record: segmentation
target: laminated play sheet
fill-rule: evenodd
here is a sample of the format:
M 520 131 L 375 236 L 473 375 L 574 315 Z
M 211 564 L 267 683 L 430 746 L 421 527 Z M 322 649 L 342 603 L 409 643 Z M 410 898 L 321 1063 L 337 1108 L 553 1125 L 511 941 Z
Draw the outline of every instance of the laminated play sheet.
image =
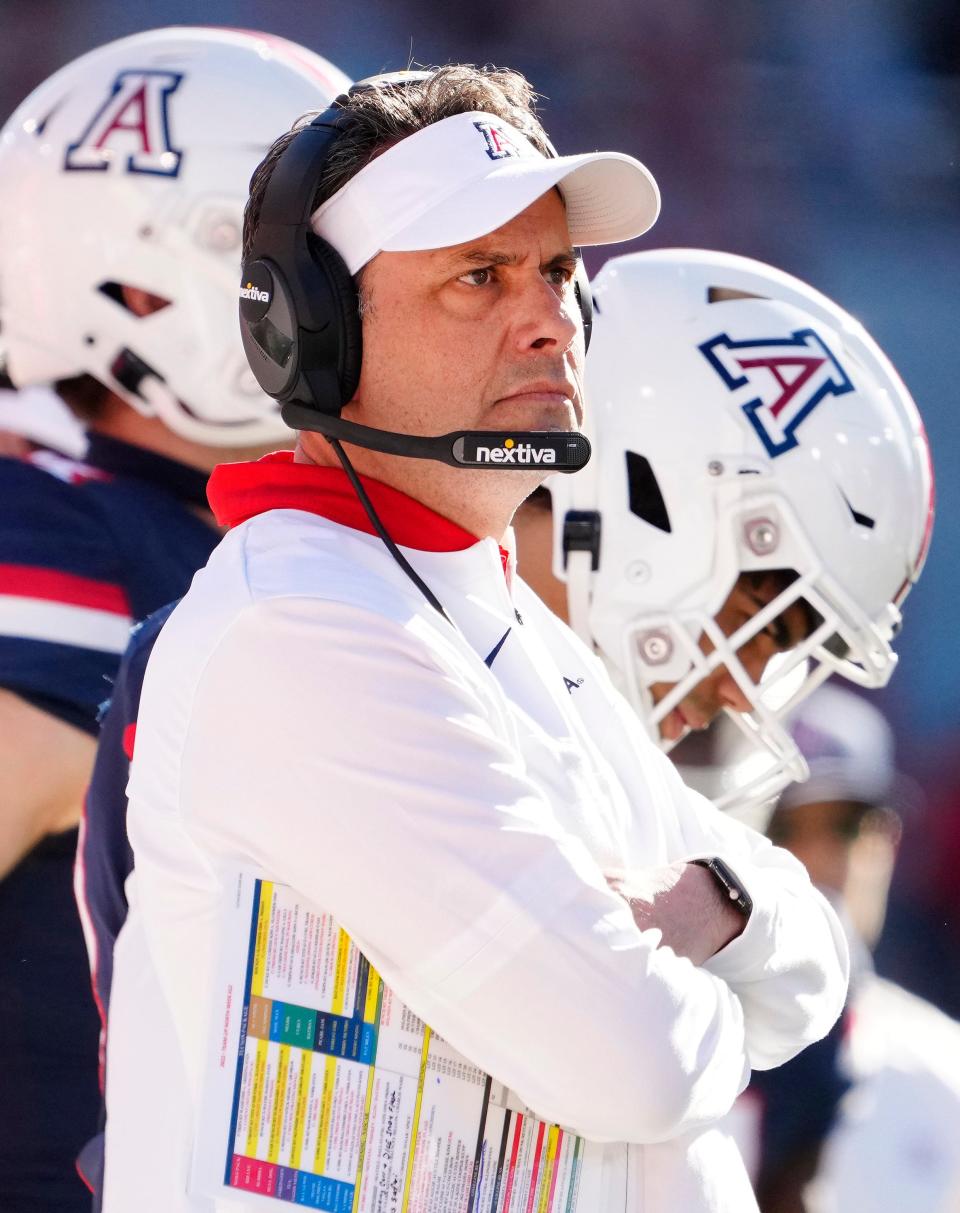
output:
M 289 888 L 245 871 L 230 873 L 207 1068 L 191 1186 L 195 1193 L 265 1206 L 282 1202 L 338 1213 L 590 1213 L 598 1208 L 601 1148 L 533 1116 L 503 1086 L 459 1054 L 400 1002 L 333 918 L 305 901 Z

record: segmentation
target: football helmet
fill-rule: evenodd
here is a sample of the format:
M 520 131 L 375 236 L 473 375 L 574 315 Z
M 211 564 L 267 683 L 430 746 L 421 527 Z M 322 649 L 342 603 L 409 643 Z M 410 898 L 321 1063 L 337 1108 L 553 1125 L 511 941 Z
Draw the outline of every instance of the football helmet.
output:
M 890 644 L 900 624 L 902 601 L 923 568 L 933 521 L 933 481 L 928 445 L 916 406 L 892 365 L 857 321 L 807 284 L 764 264 L 742 257 L 700 250 L 663 250 L 613 258 L 594 280 L 596 316 L 586 378 L 593 460 L 583 472 L 550 480 L 554 518 L 554 573 L 566 581 L 571 624 L 599 651 L 659 742 L 658 724 L 710 673 L 723 664 L 752 706 L 748 713 L 731 712 L 759 759 L 747 784 L 720 791 L 718 803 L 768 796 L 807 773 L 802 756 L 783 725 L 785 715 L 834 671 L 867 688 L 886 684 L 897 660 Z M 802 599 L 815 626 L 797 648 L 771 660 L 760 683 L 753 682 L 737 652 L 787 608 Z M 797 577 L 731 635 L 724 635 L 714 619 L 742 573 L 790 569 Z M 675 684 L 655 705 L 649 687 Z
M 237 329 L 236 295 L 241 256 L 242 216 L 250 175 L 274 140 L 306 110 L 325 108 L 351 81 L 326 60 L 296 44 L 267 34 L 210 28 L 163 28 L 123 38 L 90 52 L 61 69 L 31 93 L 0 131 L 0 339 L 9 378 L 19 387 L 89 373 L 141 413 L 159 417 L 171 430 L 192 441 L 224 446 L 264 444 L 289 437 L 275 402 L 260 390 L 248 368 Z M 124 286 L 145 292 L 165 304 L 144 317 L 124 304 Z

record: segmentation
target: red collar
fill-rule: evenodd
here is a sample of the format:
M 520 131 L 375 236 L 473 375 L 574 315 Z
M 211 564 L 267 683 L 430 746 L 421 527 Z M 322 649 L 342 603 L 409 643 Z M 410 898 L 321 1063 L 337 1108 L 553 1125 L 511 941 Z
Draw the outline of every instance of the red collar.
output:
M 253 462 L 218 465 L 210 476 L 207 493 L 211 508 L 219 525 L 233 527 L 271 509 L 295 509 L 319 515 L 343 525 L 373 536 L 376 532 L 342 469 L 295 462 L 292 452 L 281 450 Z M 359 478 L 392 539 L 401 546 L 423 551 L 448 552 L 465 550 L 479 542 L 476 536 L 397 489 L 369 477 Z M 508 554 L 501 548 L 501 558 L 506 569 Z

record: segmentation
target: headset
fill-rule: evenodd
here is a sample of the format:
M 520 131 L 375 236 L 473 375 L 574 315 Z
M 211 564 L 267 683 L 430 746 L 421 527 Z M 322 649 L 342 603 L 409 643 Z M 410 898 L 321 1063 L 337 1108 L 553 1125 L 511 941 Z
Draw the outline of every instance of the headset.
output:
M 265 392 L 281 402 L 283 419 L 292 429 L 316 431 L 333 440 L 344 440 L 367 449 L 400 456 L 434 459 L 455 467 L 530 471 L 530 462 L 509 459 L 494 448 L 552 451 L 551 471 L 574 472 L 585 466 L 590 456 L 590 441 L 579 432 L 531 431 L 459 431 L 437 437 L 413 436 L 375 429 L 345 420 L 339 413 L 352 398 L 359 382 L 362 353 L 361 319 L 357 288 L 340 254 L 309 227 L 314 199 L 333 145 L 350 122 L 349 98 L 362 92 L 429 80 L 434 72 L 410 71 L 379 75 L 360 81 L 296 133 L 276 163 L 264 191 L 255 239 L 241 272 L 240 323 L 244 350 L 254 375 Z M 592 299 L 585 269 L 579 256 L 573 284 L 584 327 L 585 343 L 589 344 L 592 321 Z

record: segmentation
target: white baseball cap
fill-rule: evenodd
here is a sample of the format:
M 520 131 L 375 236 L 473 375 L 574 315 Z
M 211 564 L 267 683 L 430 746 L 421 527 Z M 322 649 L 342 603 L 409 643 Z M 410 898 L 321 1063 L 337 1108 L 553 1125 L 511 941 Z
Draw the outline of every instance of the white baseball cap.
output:
M 380 251 L 414 251 L 449 247 L 490 233 L 516 216 L 556 185 L 564 200 L 573 245 L 600 245 L 633 239 L 649 230 L 661 209 L 659 191 L 652 174 L 634 157 L 610 151 L 548 158 L 517 129 L 493 114 L 478 111 L 458 114 L 429 125 L 398 142 L 370 162 L 312 214 L 311 229 L 338 251 L 353 275 Z

